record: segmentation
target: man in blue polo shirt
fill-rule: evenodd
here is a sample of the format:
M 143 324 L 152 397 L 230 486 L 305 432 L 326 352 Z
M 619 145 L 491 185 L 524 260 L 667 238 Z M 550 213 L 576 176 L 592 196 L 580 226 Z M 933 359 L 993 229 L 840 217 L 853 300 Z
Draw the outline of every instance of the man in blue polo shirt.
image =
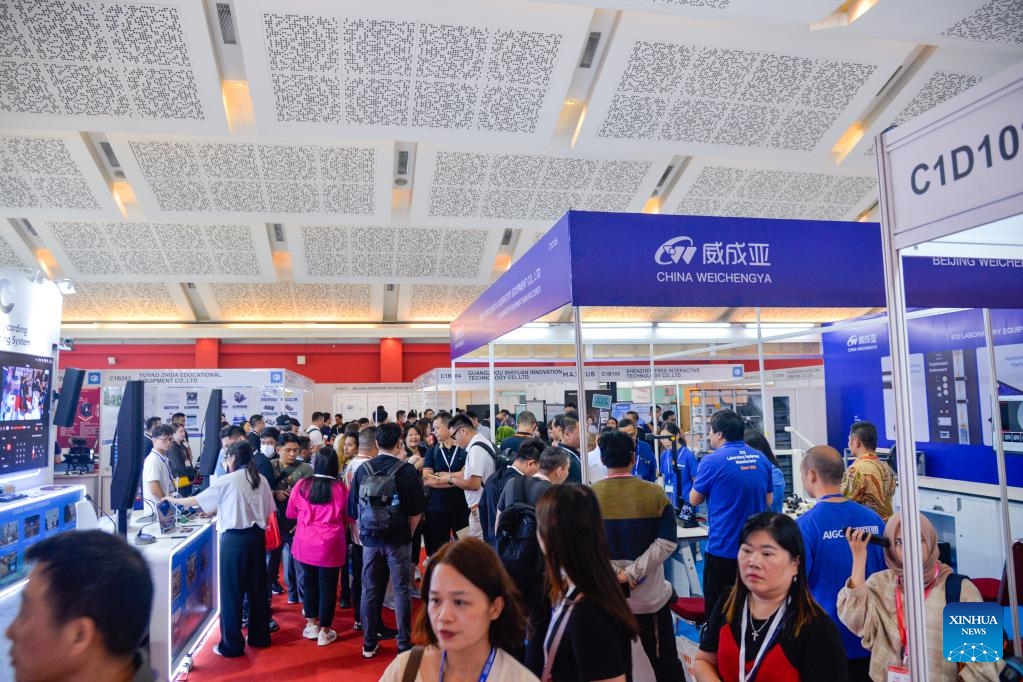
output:
M 708 614 L 712 612 L 717 600 L 733 586 L 737 573 L 737 556 L 741 530 L 747 518 L 768 508 L 772 500 L 772 485 L 770 465 L 765 455 L 743 443 L 744 425 L 743 418 L 731 409 L 716 411 L 711 417 L 709 442 L 715 450 L 700 461 L 689 502 L 695 507 L 707 500 L 709 530 L 705 556 L 703 582 L 705 609 Z
M 852 555 L 843 530 L 847 527 L 862 529 L 874 535 L 883 535 L 885 524 L 879 515 L 869 508 L 844 497 L 841 491 L 844 463 L 838 451 L 828 446 L 815 446 L 805 453 L 801 466 L 801 478 L 807 494 L 817 500 L 817 504 L 797 520 L 804 541 L 806 573 L 809 587 L 815 599 L 833 620 L 841 634 L 845 648 L 850 681 L 869 682 L 870 652 L 862 647 L 860 639 L 849 630 L 837 616 L 837 595 L 845 584 L 852 569 Z M 873 544 L 868 546 L 866 576 L 886 568 L 882 547 Z

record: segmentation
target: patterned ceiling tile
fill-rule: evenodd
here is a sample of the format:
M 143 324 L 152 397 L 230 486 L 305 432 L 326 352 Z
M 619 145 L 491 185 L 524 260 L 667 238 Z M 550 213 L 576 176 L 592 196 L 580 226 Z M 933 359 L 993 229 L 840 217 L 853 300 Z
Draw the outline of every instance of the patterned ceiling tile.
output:
M 0 72 L 4 85 L 0 90 L 0 120 L 18 114 L 37 114 L 36 124 L 66 126 L 68 117 L 91 117 L 129 121 L 139 127 L 218 132 L 226 132 L 226 120 L 220 102 L 220 89 L 212 52 L 202 6 L 177 0 L 155 3 L 134 0 L 126 2 L 85 2 L 69 0 L 2 0 L 0 8 Z
M 679 197 L 674 213 L 682 215 L 706 215 L 740 217 L 761 217 L 795 219 L 832 220 L 851 219 L 850 213 L 876 192 L 876 179 L 870 175 L 853 176 L 706 165 L 702 168 L 688 187 L 682 185 L 672 194 Z
M 300 226 L 300 237 L 295 254 L 296 278 L 301 281 L 376 281 L 384 283 L 411 282 L 443 279 L 479 282 L 489 280 L 500 236 L 490 231 L 452 228 L 333 226 Z
M 76 293 L 64 297 L 62 318 L 63 322 L 180 320 L 181 315 L 168 289 L 168 285 L 162 283 L 140 282 L 130 284 L 86 282 L 75 281 Z
M 384 145 L 346 146 L 225 142 L 173 141 L 111 136 L 115 150 L 124 149 L 128 169 L 136 165 L 141 175 L 139 193 L 143 206 L 175 216 L 182 214 L 284 214 L 372 216 L 391 209 L 382 199 L 390 189 L 386 184 L 377 185 L 383 169 L 391 164 Z
M 20 269 L 33 267 L 35 264 L 26 258 L 27 254 L 25 249 L 18 246 L 14 241 L 19 238 L 12 233 L 8 234 L 0 234 L 0 268 L 4 268 L 8 267 Z
M 935 71 L 919 89 L 910 101 L 902 108 L 889 125 L 900 125 L 931 109 L 941 103 L 958 95 L 981 82 L 983 77 L 979 75 L 946 71 Z M 873 157 L 875 153 L 875 146 L 872 142 L 864 152 L 865 156 Z
M 457 317 L 461 313 L 485 291 L 486 287 L 478 286 L 459 286 L 437 285 L 426 285 L 416 286 L 411 293 L 409 303 L 407 321 L 420 321 L 449 322 Z
M 1018 0 L 991 0 L 943 31 L 942 35 L 971 41 L 1004 43 L 1023 45 L 1023 3 Z
M 109 223 L 49 222 L 38 226 L 41 235 L 49 241 L 78 280 L 111 280 L 144 282 L 157 278 L 192 280 L 228 279 L 238 281 L 266 280 L 274 275 L 266 239 L 259 240 L 261 229 L 248 225 L 201 225 L 158 223 Z
M 530 133 L 536 132 L 557 59 L 561 56 L 564 35 L 554 32 L 508 30 L 492 27 L 429 22 L 331 16 L 309 16 L 278 11 L 262 13 L 264 48 L 278 121 L 371 126 L 402 126 L 472 130 L 500 130 Z M 302 91 L 342 93 L 342 106 L 319 97 L 292 96 Z M 512 97 L 518 106 L 500 111 L 486 103 Z
M 815 149 L 826 133 L 877 69 L 876 64 L 802 57 L 741 49 L 724 49 L 687 44 L 637 40 L 617 84 L 616 93 L 596 132 L 598 138 L 659 140 L 808 151 Z M 709 115 L 692 117 L 686 114 L 703 111 Z
M 0 207 L 19 209 L 74 209 L 98 213 L 110 204 L 109 200 L 101 201 L 94 188 L 94 178 L 86 175 L 66 140 L 59 137 L 29 136 L 0 136 Z M 89 171 L 94 171 L 95 167 L 88 167 Z
M 342 322 L 346 321 L 377 322 L 380 314 L 372 302 L 372 286 L 367 284 L 300 284 L 292 282 L 278 282 L 271 284 L 235 284 L 213 283 L 208 287 L 220 312 L 222 321 L 284 321 L 307 322 Z
M 650 161 L 604 160 L 534 154 L 495 154 L 438 151 L 433 158 L 433 170 L 425 209 L 428 218 L 486 218 L 506 221 L 521 220 L 550 222 L 558 219 L 569 209 L 625 212 L 639 209 L 651 189 L 651 172 L 663 169 Z

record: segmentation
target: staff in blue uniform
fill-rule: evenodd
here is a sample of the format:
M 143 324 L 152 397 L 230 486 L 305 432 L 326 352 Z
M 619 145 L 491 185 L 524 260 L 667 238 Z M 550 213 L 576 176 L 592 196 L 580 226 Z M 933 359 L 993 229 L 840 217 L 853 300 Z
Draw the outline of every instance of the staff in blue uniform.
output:
M 744 442 L 751 447 L 761 452 L 767 459 L 771 467 L 773 499 L 769 510 L 782 514 L 786 486 L 784 474 L 781 469 L 780 463 L 763 433 L 754 429 L 747 429 L 744 434 Z
M 641 439 L 635 422 L 629 419 L 624 419 L 619 422 L 618 430 L 630 436 L 636 445 L 636 462 L 633 472 L 634 476 L 650 482 L 656 482 L 658 471 L 658 463 L 651 447 L 645 440 Z
M 665 422 L 660 433 L 660 445 L 662 449 L 660 457 L 660 469 L 665 481 L 665 491 L 680 514 L 685 506 L 691 509 L 689 497 L 697 472 L 698 462 L 694 453 L 687 447 L 687 443 L 678 426 L 670 422 Z

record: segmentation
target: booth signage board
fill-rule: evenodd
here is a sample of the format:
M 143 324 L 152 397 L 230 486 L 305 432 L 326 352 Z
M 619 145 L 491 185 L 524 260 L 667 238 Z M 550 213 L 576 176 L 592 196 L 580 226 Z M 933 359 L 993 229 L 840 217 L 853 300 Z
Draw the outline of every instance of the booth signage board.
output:
M 1023 308 L 1023 259 L 959 257 L 902 257 L 907 306 L 915 308 L 976 307 L 1003 308 L 1008 309 Z
M 571 286 L 569 230 L 570 213 L 565 215 L 555 226 L 538 241 L 450 325 L 451 357 L 457 358 L 568 303 L 571 298 Z
M 743 364 L 694 364 L 688 365 L 655 366 L 654 381 L 702 382 L 711 381 L 726 381 L 743 378 Z M 577 369 L 572 366 L 556 367 L 536 367 L 494 368 L 495 384 L 548 383 L 576 383 Z M 602 383 L 628 381 L 650 381 L 650 369 L 648 365 L 638 366 L 585 366 L 585 381 Z M 488 385 L 490 377 L 489 367 L 473 368 L 455 367 L 454 378 L 456 386 Z M 452 381 L 452 369 L 441 368 L 422 375 L 414 383 L 421 388 L 434 388 L 437 384 L 442 391 L 449 388 Z
M 875 223 L 577 212 L 569 212 L 572 256 L 572 304 L 578 306 L 640 306 L 669 307 L 683 305 L 719 307 L 761 306 L 770 307 L 883 306 L 885 301 L 880 226 Z
M 896 128 L 882 135 L 890 176 L 890 196 L 893 209 L 891 229 L 899 248 L 988 223 L 1004 216 L 1023 212 L 1023 123 L 1019 113 L 1023 110 L 1023 67 L 1017 66 L 985 80 L 983 88 L 988 94 L 954 98 L 933 108 L 908 125 Z
M 50 281 L 36 282 L 20 270 L 6 268 L 0 270 L 0 351 L 52 357 L 55 344 L 60 342 L 60 325 L 62 305 L 62 296 L 56 285 Z

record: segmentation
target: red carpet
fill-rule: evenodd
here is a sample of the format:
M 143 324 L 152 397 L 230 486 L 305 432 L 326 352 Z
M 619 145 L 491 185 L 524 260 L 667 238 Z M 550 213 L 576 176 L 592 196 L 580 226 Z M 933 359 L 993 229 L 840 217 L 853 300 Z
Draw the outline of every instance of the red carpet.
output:
M 277 679 L 319 681 L 343 679 L 350 682 L 377 681 L 397 652 L 397 646 L 394 640 L 382 642 L 376 657 L 369 659 L 362 658 L 362 633 L 353 630 L 353 609 L 337 610 L 333 626 L 339 638 L 329 645 L 320 648 L 315 641 L 302 638 L 302 631 L 306 622 L 301 613 L 301 605 L 287 603 L 286 594 L 273 597 L 273 615 L 281 629 L 272 635 L 272 645 L 265 649 L 247 648 L 245 657 L 226 659 L 215 655 L 212 650 L 220 639 L 218 623 L 211 632 L 207 641 L 194 659 L 194 665 L 187 679 L 194 682 L 204 682 L 208 680 L 232 680 Z M 394 612 L 388 609 L 383 609 L 384 624 L 394 627 Z M 420 599 L 413 599 L 413 610 L 419 610 Z

